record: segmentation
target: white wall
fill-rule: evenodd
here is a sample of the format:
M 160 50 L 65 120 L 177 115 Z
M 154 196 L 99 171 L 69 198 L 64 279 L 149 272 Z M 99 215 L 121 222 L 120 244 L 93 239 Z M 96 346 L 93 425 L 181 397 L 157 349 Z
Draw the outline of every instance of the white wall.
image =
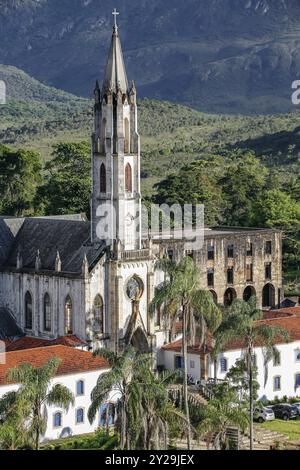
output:
M 268 377 L 265 385 L 264 365 L 264 361 L 262 348 L 255 348 L 255 352 L 257 360 L 258 376 L 257 380 L 260 386 L 258 394 L 260 399 L 264 397 L 272 401 L 275 397 L 281 398 L 285 396 L 291 397 L 300 395 L 300 387 L 295 391 L 295 374 L 300 374 L 300 362 L 296 362 L 296 355 L 295 351 L 300 348 L 300 341 L 279 345 L 277 347 L 280 352 L 281 358 L 281 365 L 275 367 L 272 359 L 268 364 Z M 236 360 L 241 358 L 243 353 L 239 350 L 234 351 L 228 351 L 219 356 L 217 374 L 218 379 L 224 379 L 227 373 L 221 373 L 220 368 L 220 358 L 223 356 L 228 360 L 228 370 L 235 364 Z M 281 390 L 274 390 L 274 376 L 281 376 Z M 213 366 L 211 372 L 213 377 Z
M 88 410 L 91 403 L 90 396 L 92 391 L 96 384 L 98 377 L 108 370 L 102 370 L 100 371 L 96 371 L 65 375 L 55 377 L 51 382 L 51 387 L 58 383 L 67 387 L 74 395 L 75 401 L 74 406 L 71 405 L 67 413 L 60 408 L 53 406 L 47 406 L 48 420 L 46 433 L 43 440 L 59 439 L 63 430 L 68 427 L 72 430 L 72 435 L 78 435 L 95 431 L 98 428 L 100 416 L 99 411 L 93 424 L 89 423 L 87 415 Z M 5 385 L 0 387 L 0 398 L 6 393 L 18 389 L 18 385 Z M 85 385 L 84 394 L 83 396 L 76 396 L 76 382 L 83 379 Z M 53 423 L 54 415 L 58 411 L 62 411 L 62 426 L 59 428 L 55 428 Z M 84 410 L 84 424 L 76 424 L 76 409 L 83 408 Z M 116 393 L 112 393 L 109 401 L 116 401 L 118 397 Z
M 259 399 L 265 398 L 272 400 L 276 397 L 281 398 L 285 396 L 289 397 L 296 396 L 300 396 L 300 386 L 295 391 L 295 375 L 300 373 L 300 361 L 296 361 L 296 353 L 298 349 L 300 353 L 300 341 L 277 346 L 280 352 L 281 360 L 281 364 L 275 367 L 272 359 L 268 364 L 268 377 L 265 385 L 264 360 L 262 348 L 255 348 L 256 359 L 257 361 L 258 375 L 257 379 L 260 386 L 258 393 Z M 227 370 L 234 366 L 237 360 L 243 357 L 243 353 L 240 349 L 233 351 L 227 351 L 219 355 L 218 360 L 217 379 L 225 380 L 226 372 L 221 372 L 220 363 L 220 359 L 223 357 L 227 359 Z M 200 359 L 199 355 L 195 354 L 188 354 L 188 373 L 192 375 L 195 379 L 200 379 L 201 374 Z M 175 355 L 182 355 L 173 351 L 164 350 L 161 355 L 165 368 L 170 370 L 174 369 L 175 363 Z M 281 377 L 281 390 L 274 390 L 274 379 L 277 375 Z M 209 365 L 209 377 L 214 378 L 214 366 L 212 360 Z M 194 370 L 189 366 L 192 360 L 195 364 Z
M 200 380 L 201 376 L 201 371 L 200 356 L 195 354 L 188 354 L 188 374 L 189 374 L 195 378 L 196 380 Z M 178 356 L 182 356 L 182 354 L 178 352 L 179 353 L 172 351 L 164 350 L 163 352 L 164 364 L 165 368 L 169 370 L 174 370 L 175 368 L 175 357 Z

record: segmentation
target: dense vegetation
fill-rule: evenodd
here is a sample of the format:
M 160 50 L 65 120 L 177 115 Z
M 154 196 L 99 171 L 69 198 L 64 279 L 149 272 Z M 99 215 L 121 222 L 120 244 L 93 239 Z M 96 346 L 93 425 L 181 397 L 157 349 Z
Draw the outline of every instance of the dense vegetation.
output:
M 300 244 L 299 239 L 300 195 L 299 157 L 300 145 L 300 114 L 296 112 L 284 115 L 258 117 L 207 115 L 180 105 L 151 100 L 141 100 L 139 104 L 139 127 L 142 143 L 142 192 L 146 202 L 187 203 L 204 203 L 206 207 L 206 223 L 210 225 L 231 225 L 276 227 L 285 230 L 285 270 L 290 292 L 298 290 Z M 22 215 L 63 214 L 73 212 L 89 212 L 90 186 L 90 138 L 92 122 L 92 103 L 38 83 L 21 71 L 4 67 L 11 79 L 13 93 L 6 106 L 0 106 L 0 140 L 3 144 L 0 149 L 1 176 L 0 180 L 1 212 L 10 215 Z M 24 86 L 23 101 L 15 100 L 21 82 Z

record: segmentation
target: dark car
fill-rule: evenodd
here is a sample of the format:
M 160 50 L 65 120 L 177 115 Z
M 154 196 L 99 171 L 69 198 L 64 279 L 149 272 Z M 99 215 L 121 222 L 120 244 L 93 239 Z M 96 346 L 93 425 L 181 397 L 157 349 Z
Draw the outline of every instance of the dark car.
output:
M 299 415 L 297 407 L 289 404 L 279 404 L 271 406 L 274 413 L 276 419 L 281 419 L 285 420 L 296 419 Z

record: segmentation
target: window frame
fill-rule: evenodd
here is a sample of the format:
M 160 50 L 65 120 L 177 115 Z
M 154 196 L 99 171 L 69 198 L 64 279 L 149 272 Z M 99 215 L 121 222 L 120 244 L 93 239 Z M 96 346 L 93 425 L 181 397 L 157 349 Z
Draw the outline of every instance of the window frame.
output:
M 265 242 L 265 255 L 272 255 L 273 250 L 272 241 L 273 240 L 268 240 L 266 241 Z
M 265 265 L 265 281 L 272 281 L 272 263 L 270 262 L 266 262 Z
M 253 255 L 253 242 L 248 241 L 246 245 L 246 256 L 248 257 L 252 257 Z
M 53 413 L 53 429 L 58 429 L 63 427 L 63 416 L 61 411 L 55 411 L 57 412 Z M 59 415 L 60 415 L 60 425 L 56 425 L 55 422 L 56 416 Z
M 225 357 L 221 357 L 220 360 L 220 373 L 227 373 L 228 371 L 228 359 Z M 226 366 L 224 369 L 222 366 L 224 363 Z
M 281 391 L 282 388 L 281 377 L 280 375 L 277 375 L 273 377 L 273 390 L 274 392 L 279 391 Z M 279 387 L 276 387 L 276 380 L 279 379 Z
M 207 246 L 207 260 L 210 261 L 214 261 L 215 259 L 215 246 L 212 244 L 211 244 Z
M 230 259 L 234 259 L 234 253 L 235 249 L 234 244 L 228 244 L 227 247 L 227 258 Z
M 254 277 L 253 276 L 253 263 L 247 263 L 246 266 L 246 282 L 253 282 Z
M 76 381 L 76 396 L 84 396 L 85 394 L 85 381 L 82 379 L 80 379 Z M 82 393 L 78 393 L 78 385 L 81 384 L 82 382 L 83 391 Z
M 85 424 L 85 408 L 83 407 L 79 407 L 75 409 L 75 425 L 81 425 Z M 80 411 L 82 411 L 82 421 L 78 421 L 78 417 L 77 413 Z
M 65 299 L 64 308 L 64 332 L 66 336 L 74 334 L 73 315 L 73 302 L 71 296 L 68 294 Z M 67 306 L 69 303 L 71 307 L 70 310 L 71 313 L 69 313 L 69 308 L 67 311 Z M 71 328 L 69 329 L 66 327 L 70 326 Z
M 234 268 L 232 267 L 228 267 L 227 270 L 227 275 L 226 273 L 227 280 L 227 284 L 230 285 L 234 285 Z
M 24 299 L 24 312 L 25 320 L 24 325 L 25 323 L 25 329 L 29 331 L 33 331 L 33 301 L 31 292 L 29 291 L 30 290 L 26 291 Z M 28 315 L 30 312 L 30 323 L 28 323 Z M 28 300 L 30 297 L 30 303 L 29 305 Z M 28 307 L 30 304 L 30 310 L 29 312 Z
M 207 271 L 207 284 L 208 288 L 214 288 L 214 269 L 212 268 L 208 268 Z
M 50 296 L 47 291 L 44 295 L 43 304 L 43 330 L 48 333 L 52 331 L 52 305 Z M 50 300 L 49 301 L 49 304 L 48 302 L 47 306 L 49 309 L 48 313 L 46 310 L 46 299 Z M 47 326 L 47 322 L 49 322 L 49 329 Z

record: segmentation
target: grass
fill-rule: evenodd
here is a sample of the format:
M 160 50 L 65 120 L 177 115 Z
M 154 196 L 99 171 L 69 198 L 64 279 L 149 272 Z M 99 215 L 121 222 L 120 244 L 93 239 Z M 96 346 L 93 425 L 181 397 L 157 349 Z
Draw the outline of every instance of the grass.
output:
M 272 421 L 266 422 L 262 424 L 262 427 L 268 430 L 277 432 L 287 436 L 288 437 L 290 441 L 300 441 L 300 420 L 292 420 L 288 421 L 280 420 L 276 420 Z

